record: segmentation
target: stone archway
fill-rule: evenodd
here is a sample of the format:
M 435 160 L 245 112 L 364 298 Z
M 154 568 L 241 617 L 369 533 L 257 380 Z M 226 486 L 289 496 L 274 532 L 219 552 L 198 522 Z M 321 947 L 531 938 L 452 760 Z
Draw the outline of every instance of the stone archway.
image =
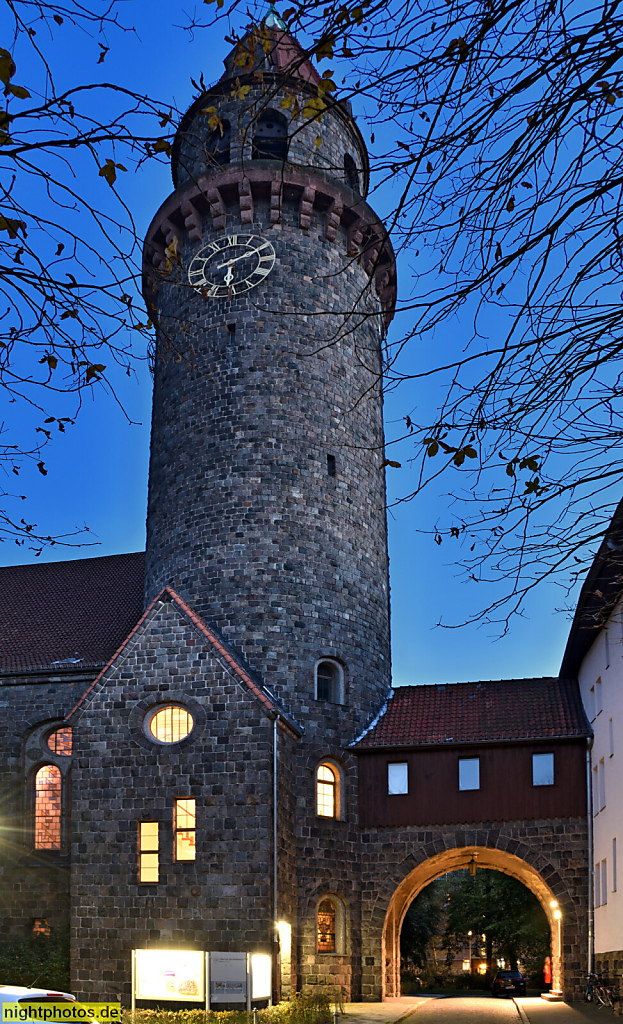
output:
M 497 870 L 518 880 L 534 893 L 541 903 L 551 929 L 553 975 L 552 980 L 552 990 L 565 991 L 563 930 L 565 923 L 556 895 L 538 871 L 526 861 L 515 855 L 503 850 L 477 846 L 468 846 L 457 848 L 452 848 L 432 856 L 422 862 L 409 873 L 397 887 L 390 901 L 385 918 L 382 941 L 383 983 L 383 999 L 400 995 L 400 933 L 405 914 L 413 900 L 430 882 L 451 871 L 469 868 L 470 863 L 475 862 L 478 868 Z

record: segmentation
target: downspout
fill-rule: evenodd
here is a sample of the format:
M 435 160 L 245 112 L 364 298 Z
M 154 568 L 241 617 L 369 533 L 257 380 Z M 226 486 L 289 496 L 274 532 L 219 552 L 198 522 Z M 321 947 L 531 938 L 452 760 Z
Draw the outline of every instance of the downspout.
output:
M 273 722 L 273 902 L 273 913 L 272 922 L 273 942 L 277 943 L 277 914 L 278 910 L 277 887 L 278 844 L 277 813 L 277 777 L 278 755 L 278 715 L 275 715 Z
M 593 809 L 592 786 L 592 760 L 591 755 L 593 740 L 590 736 L 587 741 L 586 761 L 587 783 L 587 834 L 588 856 L 588 972 L 593 974 L 594 968 L 594 895 L 593 872 L 594 868 L 593 861 Z

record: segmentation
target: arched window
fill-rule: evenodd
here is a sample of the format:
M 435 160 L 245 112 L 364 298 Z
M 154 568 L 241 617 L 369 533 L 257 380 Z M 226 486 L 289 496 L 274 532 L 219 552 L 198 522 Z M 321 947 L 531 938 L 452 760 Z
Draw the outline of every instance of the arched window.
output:
M 329 899 L 325 899 L 318 905 L 317 918 L 317 951 L 320 953 L 336 953 L 336 909 L 334 903 Z
M 347 183 L 353 191 L 359 193 L 360 189 L 359 178 L 359 174 L 354 159 L 348 154 L 344 154 L 344 169 Z
M 35 849 L 43 849 L 60 850 L 62 845 L 62 779 L 60 769 L 54 765 L 45 765 L 36 772 L 35 779 L 34 814 L 34 841 Z
M 252 159 L 269 159 L 286 161 L 288 153 L 287 122 L 283 115 L 273 110 L 266 110 L 261 114 L 256 122 L 252 146 Z
M 325 761 L 317 767 L 316 774 L 316 812 L 318 816 L 333 818 L 339 818 L 341 809 L 340 776 L 336 766 Z
M 215 129 L 209 136 L 206 143 L 206 152 L 208 168 L 215 165 L 224 165 L 230 163 L 230 151 L 231 131 L 230 124 L 227 120 L 223 120 L 220 126 Z
M 317 700 L 329 703 L 340 704 L 344 703 L 343 669 L 336 661 L 324 659 L 317 663 L 315 672 L 316 680 L 315 690 Z

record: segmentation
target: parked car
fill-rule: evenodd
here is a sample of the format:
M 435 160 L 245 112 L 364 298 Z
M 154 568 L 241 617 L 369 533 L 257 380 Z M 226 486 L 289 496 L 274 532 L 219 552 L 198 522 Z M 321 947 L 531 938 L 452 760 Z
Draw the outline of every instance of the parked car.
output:
M 75 1001 L 76 997 L 71 994 L 55 990 L 6 985 L 0 985 L 0 1022 L 2 1019 L 2 1004 L 8 1003 L 49 1002 L 66 1002 Z
M 502 995 L 526 995 L 526 980 L 519 971 L 509 970 L 499 970 L 494 977 L 492 984 L 492 995 L 495 997 Z

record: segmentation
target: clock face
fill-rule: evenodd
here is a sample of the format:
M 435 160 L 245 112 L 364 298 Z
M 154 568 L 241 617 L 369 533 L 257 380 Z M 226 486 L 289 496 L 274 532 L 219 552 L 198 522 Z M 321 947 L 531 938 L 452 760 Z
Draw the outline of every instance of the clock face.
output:
M 245 234 L 231 234 L 212 241 L 195 255 L 190 264 L 188 274 L 190 284 L 207 298 L 232 298 L 250 290 L 265 279 L 275 264 L 275 251 L 271 243 L 260 236 Z

